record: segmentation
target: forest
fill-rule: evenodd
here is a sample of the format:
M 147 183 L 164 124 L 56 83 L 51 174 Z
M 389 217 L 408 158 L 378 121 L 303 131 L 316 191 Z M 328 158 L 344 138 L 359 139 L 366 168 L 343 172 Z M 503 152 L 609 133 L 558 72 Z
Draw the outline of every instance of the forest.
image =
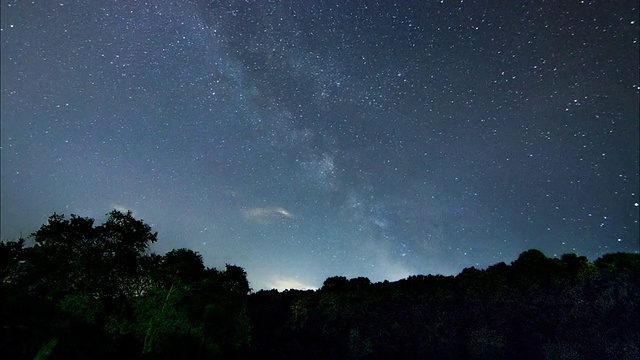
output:
M 55 213 L 31 236 L 34 246 L 26 246 L 24 239 L 0 242 L 0 353 L 4 359 L 418 359 L 640 359 L 640 254 L 627 253 L 607 254 L 592 262 L 582 256 L 567 254 L 551 259 L 537 249 L 525 250 L 512 264 L 499 263 L 485 269 L 467 268 L 456 276 L 418 275 L 394 282 L 371 283 L 367 278 L 328 277 L 319 291 L 251 291 L 244 268 L 231 264 L 222 269 L 206 268 L 200 255 L 188 249 L 175 249 L 163 255 L 153 254 L 148 247 L 158 239 L 149 225 L 127 213 L 112 211 L 104 223 L 96 226 L 94 219 L 71 215 L 68 219 Z

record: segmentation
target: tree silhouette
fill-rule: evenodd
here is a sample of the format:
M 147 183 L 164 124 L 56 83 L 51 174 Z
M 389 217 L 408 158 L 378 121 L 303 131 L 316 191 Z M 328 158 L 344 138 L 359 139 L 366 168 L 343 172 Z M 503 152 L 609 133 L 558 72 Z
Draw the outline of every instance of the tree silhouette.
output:
M 0 355 L 13 359 L 168 359 L 183 358 L 300 359 L 386 359 L 390 358 L 487 359 L 613 358 L 630 359 L 640 358 L 640 254 L 606 254 L 591 264 L 585 257 L 570 253 L 553 259 L 534 249 L 523 252 L 511 265 L 499 263 L 485 269 L 467 268 L 456 276 L 417 275 L 395 282 L 372 283 L 366 278 L 329 277 L 319 291 L 260 291 L 252 294 L 244 268 L 227 264 L 223 271 L 206 267 L 200 254 L 188 249 L 175 249 L 161 256 L 149 252 L 149 245 L 158 238 L 148 225 L 128 213 L 110 212 L 105 223 L 95 226 L 94 219 L 54 214 L 33 236 L 36 245 L 26 248 L 24 240 L 0 243 Z
M 127 358 L 146 357 L 159 358 L 228 356 L 247 344 L 250 337 L 246 309 L 246 298 L 249 288 L 244 269 L 231 265 L 223 272 L 205 267 L 199 254 L 187 249 L 174 250 L 162 256 L 149 253 L 149 245 L 157 240 L 157 236 L 146 223 L 134 218 L 130 212 L 112 211 L 103 224 L 95 226 L 93 219 L 71 215 L 68 219 L 55 213 L 33 235 L 35 246 L 24 248 L 24 241 L 0 243 L 0 272 L 2 283 L 0 290 L 1 322 L 0 352 L 11 358 L 109 359 L 123 356 Z

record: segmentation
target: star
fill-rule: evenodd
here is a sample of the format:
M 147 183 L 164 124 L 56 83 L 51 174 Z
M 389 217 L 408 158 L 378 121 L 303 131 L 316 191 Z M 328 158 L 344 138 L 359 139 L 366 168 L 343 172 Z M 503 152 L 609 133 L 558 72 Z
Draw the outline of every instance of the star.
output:
M 92 217 L 99 223 L 111 209 L 130 210 L 159 233 L 153 251 L 161 254 L 177 247 L 199 251 L 208 267 L 236 264 L 245 268 L 253 288 L 319 288 L 328 276 L 368 277 L 371 281 L 394 280 L 414 274 L 456 274 L 466 267 L 513 261 L 521 252 L 534 247 L 549 255 L 577 252 L 593 260 L 606 252 L 636 251 L 634 242 L 606 240 L 639 238 L 636 192 L 638 180 L 638 82 L 637 8 L 624 2 L 565 5 L 562 12 L 533 4 L 476 7 L 468 4 L 405 2 L 400 7 L 384 1 L 365 5 L 351 0 L 337 8 L 326 2 L 258 2 L 215 6 L 193 2 L 107 4 L 99 9 L 87 2 L 65 7 L 55 3 L 4 2 L 2 6 L 1 198 L 1 238 L 7 241 L 36 230 L 54 212 Z

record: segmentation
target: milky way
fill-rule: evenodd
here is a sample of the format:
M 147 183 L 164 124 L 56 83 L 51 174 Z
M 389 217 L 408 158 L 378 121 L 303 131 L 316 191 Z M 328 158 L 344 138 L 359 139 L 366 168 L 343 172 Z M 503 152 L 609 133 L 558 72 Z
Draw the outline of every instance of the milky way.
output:
M 201 253 L 208 266 L 239 265 L 246 269 L 253 288 L 317 288 L 329 275 L 366 276 L 373 281 L 394 280 L 413 274 L 454 274 L 466 267 L 513 261 L 521 251 L 536 247 L 551 256 L 572 252 L 594 259 L 606 252 L 639 251 L 639 82 L 638 5 L 636 1 L 488 2 L 476 1 L 191 1 L 113 1 L 109 2 L 63 1 L 49 2 L 3 1 L 1 11 L 2 239 L 11 240 L 35 231 L 53 212 L 93 217 L 100 222 L 111 209 L 130 210 L 159 233 L 156 253 L 185 246 Z

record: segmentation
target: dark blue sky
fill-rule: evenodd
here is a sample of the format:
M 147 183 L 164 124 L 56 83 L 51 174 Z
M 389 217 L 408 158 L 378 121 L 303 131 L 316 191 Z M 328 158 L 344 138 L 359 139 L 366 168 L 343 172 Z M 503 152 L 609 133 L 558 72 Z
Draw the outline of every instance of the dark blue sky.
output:
M 239 265 L 246 269 L 253 288 L 318 287 L 330 275 L 365 276 L 374 281 L 431 273 L 453 274 L 469 266 L 483 267 L 501 261 L 510 262 L 523 250 L 536 247 L 551 256 L 572 252 L 594 259 L 606 252 L 639 251 L 639 34 L 637 1 L 377 1 L 35 1 L 1 1 L 1 90 L 2 240 L 34 232 L 53 212 L 93 217 L 100 222 L 111 209 L 129 209 L 159 232 L 158 253 L 184 246 L 200 252 L 208 266 Z

